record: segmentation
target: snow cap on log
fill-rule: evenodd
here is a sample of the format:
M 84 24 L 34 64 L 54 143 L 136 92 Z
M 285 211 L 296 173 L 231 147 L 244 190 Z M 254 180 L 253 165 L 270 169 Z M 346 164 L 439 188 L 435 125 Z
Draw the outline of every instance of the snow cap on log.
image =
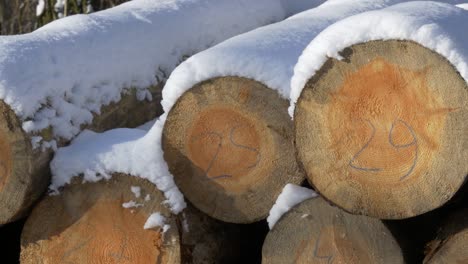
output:
M 228 76 L 238 76 L 252 79 L 262 83 L 268 87 L 277 91 L 283 98 L 288 98 L 290 91 L 290 82 L 293 75 L 293 69 L 300 55 L 314 37 L 331 24 L 343 18 L 363 12 L 378 9 L 393 4 L 402 2 L 402 0 L 378 0 L 374 1 L 364 0 L 335 0 L 328 1 L 317 7 L 303 12 L 278 23 L 266 26 L 232 38 L 214 47 L 193 56 L 177 67 L 170 76 L 163 90 L 163 97 L 162 104 L 165 112 L 169 112 L 181 95 L 196 84 L 215 77 Z
M 466 10 L 468 10 L 468 3 L 464 3 L 466 4 L 461 4 L 457 5 L 457 6 Z
M 379 10 L 371 11 L 346 18 L 330 26 L 322 32 L 307 46 L 294 68 L 294 75 L 291 80 L 290 103 L 289 114 L 293 118 L 295 105 L 306 83 L 324 64 L 328 58 L 342 59 L 340 52 L 353 45 L 375 40 L 406 40 L 413 41 L 440 54 L 453 64 L 464 79 L 468 82 L 468 37 L 465 26 L 468 22 L 468 12 L 451 4 L 428 1 L 418 1 L 398 4 Z M 444 1 L 449 3 L 454 1 Z
M 272 229 L 278 220 L 293 207 L 307 199 L 309 199 L 317 196 L 317 194 L 311 189 L 299 186 L 292 184 L 287 184 L 283 189 L 281 193 L 278 197 L 275 203 L 271 209 L 268 216 L 267 221 L 270 229 Z

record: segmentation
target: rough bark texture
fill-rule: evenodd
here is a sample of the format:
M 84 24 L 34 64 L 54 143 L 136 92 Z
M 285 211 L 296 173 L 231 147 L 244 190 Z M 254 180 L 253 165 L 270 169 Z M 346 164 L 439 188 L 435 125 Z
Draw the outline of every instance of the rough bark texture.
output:
M 50 182 L 49 164 L 52 154 L 50 150 L 42 152 L 39 148 L 34 150 L 31 143 L 31 135 L 24 132 L 21 127 L 21 122 L 11 109 L 4 103 L 0 101 L 0 110 L 2 114 L 0 120 L 0 225 L 13 221 L 25 215 L 32 205 L 43 193 Z M 100 132 L 117 127 L 135 127 L 157 117 L 162 111 L 160 104 L 161 92 L 161 85 L 156 85 L 150 88 L 153 97 L 153 101 L 137 101 L 134 91 L 122 96 L 121 101 L 102 107 L 100 115 L 95 115 L 93 123 L 82 127 Z M 45 129 L 38 134 L 46 140 L 53 139 L 51 129 Z M 60 146 L 67 145 L 67 141 L 58 142 Z
M 443 57 L 415 43 L 406 41 L 376 41 L 352 46 L 343 51 L 344 60 L 329 59 L 318 73 L 309 80 L 298 101 L 295 113 L 296 145 L 298 156 L 312 185 L 327 199 L 344 209 L 356 214 L 362 214 L 384 219 L 399 219 L 415 216 L 439 207 L 451 198 L 465 181 L 468 174 L 468 107 L 468 87 L 454 67 Z
M 265 218 L 285 184 L 289 182 L 299 184 L 304 178 L 294 157 L 292 122 L 287 114 L 287 101 L 279 96 L 276 92 L 253 80 L 236 77 L 222 77 L 206 81 L 195 86 L 184 94 L 169 113 L 163 133 L 163 147 L 166 160 L 178 186 L 184 194 L 198 209 L 219 220 L 235 223 L 250 223 Z
M 53 153 L 48 150 L 43 152 L 39 149 L 33 149 L 30 137 L 21 129 L 21 123 L 11 109 L 4 103 L 0 101 L 0 107 L 2 115 L 0 117 L 0 137 L 1 147 L 0 163 L 1 167 L 0 176 L 0 225 L 10 222 L 19 218 L 24 215 L 45 190 L 49 182 L 50 174 L 48 165 Z
M 170 215 L 170 211 L 162 205 L 164 198 L 154 185 L 143 179 L 126 175 L 114 175 L 111 180 L 94 183 L 82 183 L 77 179 L 70 185 L 66 186 L 61 194 L 56 196 L 46 196 L 35 208 L 25 224 L 22 234 L 21 243 L 21 263 L 39 264 L 45 263 L 180 263 L 180 248 L 178 228 L 175 219 Z M 159 212 L 166 217 L 166 223 L 170 225 L 170 229 L 165 233 L 158 227 L 144 230 L 143 227 L 148 217 L 154 212 Z M 131 190 L 131 186 L 137 186 L 141 188 L 141 196 L 137 197 Z M 131 201 L 138 203 L 136 207 L 124 208 L 122 204 Z
M 267 236 L 262 250 L 262 264 L 276 263 L 280 264 L 297 263 L 344 263 L 348 264 L 369 263 L 404 263 L 400 248 L 388 229 L 379 220 L 363 216 L 351 215 L 335 207 L 330 206 L 326 201 L 320 198 L 316 198 L 307 200 L 295 207 L 280 219 Z
M 468 263 L 468 208 L 466 208 L 450 216 L 440 230 L 436 239 L 428 244 L 428 252 L 424 260 L 424 264 L 457 264 Z

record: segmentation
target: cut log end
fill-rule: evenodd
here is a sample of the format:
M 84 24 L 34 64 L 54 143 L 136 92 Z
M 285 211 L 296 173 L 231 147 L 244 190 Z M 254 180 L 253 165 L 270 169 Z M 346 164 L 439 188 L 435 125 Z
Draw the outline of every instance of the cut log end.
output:
M 308 199 L 294 208 L 280 219 L 268 235 L 265 241 L 262 252 L 263 258 L 261 263 L 391 263 L 404 263 L 401 250 L 391 234 L 382 223 L 378 220 L 362 216 L 351 215 L 327 204 L 322 198 Z
M 163 146 L 165 158 L 178 186 L 184 194 L 196 207 L 213 217 L 227 222 L 242 223 L 254 222 L 265 217 L 284 185 L 289 182 L 299 184 L 304 177 L 298 168 L 294 156 L 292 123 L 287 114 L 287 101 L 279 96 L 276 92 L 253 80 L 236 77 L 223 77 L 209 80 L 195 86 L 184 94 L 169 113 L 163 132 Z
M 154 186 L 141 179 L 134 179 L 130 176 L 117 175 L 107 182 L 89 183 L 83 184 L 77 183 L 66 187 L 61 195 L 47 197 L 39 203 L 27 221 L 22 234 L 21 263 L 168 263 L 177 263 L 180 259 L 180 253 L 177 226 L 167 210 L 161 204 L 164 199 L 161 194 L 156 191 Z M 148 218 L 154 211 L 166 216 L 170 229 L 163 234 L 161 228 L 143 229 Z M 140 187 L 140 196 L 136 197 L 131 190 L 131 185 Z M 124 208 L 123 203 L 134 201 L 134 207 Z M 150 201 L 145 200 L 147 194 L 151 197 Z
M 21 122 L 7 104 L 0 100 L 0 225 L 11 222 L 19 218 L 25 214 L 33 203 L 38 199 L 49 183 L 48 162 L 51 156 L 49 151 L 42 152 L 39 150 L 33 150 L 30 137 L 22 130 Z
M 296 140 L 299 157 L 312 184 L 329 200 L 348 211 L 386 219 L 405 218 L 421 214 L 440 206 L 453 196 L 464 181 L 468 172 L 468 166 L 465 161 L 468 157 L 468 151 L 462 147 L 468 142 L 467 132 L 468 110 L 468 89 L 465 82 L 451 64 L 443 57 L 415 43 L 399 41 L 376 41 L 352 46 L 344 52 L 349 57 L 343 61 L 329 60 L 319 72 L 307 84 L 299 98 L 295 114 Z

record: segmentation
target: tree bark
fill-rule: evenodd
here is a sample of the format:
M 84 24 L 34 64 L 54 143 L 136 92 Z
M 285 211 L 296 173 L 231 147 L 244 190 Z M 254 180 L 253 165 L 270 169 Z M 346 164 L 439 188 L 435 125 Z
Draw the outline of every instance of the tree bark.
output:
M 402 253 L 400 248 L 388 229 L 379 220 L 363 216 L 352 215 L 330 205 L 321 198 L 314 198 L 305 201 L 292 209 L 280 219 L 266 237 L 262 252 L 262 263 L 266 264 L 275 263 L 281 264 L 294 263 L 345 263 L 349 264 L 368 263 L 404 263 Z
M 288 102 L 279 96 L 277 92 L 253 80 L 237 77 L 221 77 L 209 80 L 196 85 L 181 96 L 168 115 L 163 133 L 163 141 L 164 157 L 168 164 L 178 186 L 184 194 L 198 209 L 215 218 L 226 222 L 237 223 L 251 223 L 265 218 L 283 187 L 287 183 L 301 183 L 304 177 L 297 165 L 294 152 L 292 123 L 287 113 Z
M 375 41 L 351 46 L 343 51 L 344 60 L 329 59 L 317 73 L 306 85 L 298 101 L 295 113 L 295 138 L 299 159 L 306 171 L 309 181 L 324 197 L 343 209 L 356 214 L 362 214 L 382 219 L 401 219 L 418 215 L 439 207 L 451 198 L 466 180 L 468 173 L 468 104 L 468 86 L 453 66 L 444 58 L 436 53 L 413 42 L 392 40 L 388 41 Z
M 178 228 L 175 219 L 163 204 L 164 198 L 154 185 L 143 179 L 131 176 L 115 174 L 108 182 L 104 180 L 94 183 L 82 183 L 77 179 L 70 185 L 66 186 L 61 194 L 54 196 L 46 196 L 34 209 L 23 229 L 21 240 L 21 263 L 39 264 L 46 263 L 180 263 L 180 248 Z M 148 217 L 157 212 L 166 217 L 166 223 L 171 226 L 164 234 L 159 227 L 143 229 Z M 136 207 L 124 208 L 124 203 L 132 201 L 136 203 Z M 140 188 L 139 198 L 131 189 L 132 185 Z

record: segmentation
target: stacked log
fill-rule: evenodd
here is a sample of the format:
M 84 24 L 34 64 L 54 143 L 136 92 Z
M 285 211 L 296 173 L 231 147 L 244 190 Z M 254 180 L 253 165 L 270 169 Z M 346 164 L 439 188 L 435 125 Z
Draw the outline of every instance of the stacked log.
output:
M 427 264 L 452 263 L 468 263 L 468 209 L 466 208 L 453 214 L 446 219 L 446 221 L 439 231 L 436 239 L 428 244 L 428 251 L 423 263 Z
M 114 9 L 87 16 L 71 16 L 50 24 L 30 34 L 19 37 L 4 37 L 2 47 L 5 51 L 0 62 L 2 98 L 0 105 L 3 114 L 0 134 L 5 138 L 0 145 L 2 149 L 0 168 L 0 225 L 13 221 L 25 215 L 35 200 L 44 192 L 49 181 L 48 165 L 53 151 L 34 148 L 31 142 L 32 137 L 41 137 L 45 141 L 58 140 L 58 147 L 63 146 L 84 127 L 100 131 L 117 127 L 134 127 L 156 117 L 160 112 L 159 100 L 160 86 L 167 76 L 167 72 L 172 70 L 184 57 L 232 36 L 284 18 L 288 14 L 280 0 L 271 3 L 267 0 L 257 1 L 253 4 L 248 1 L 215 1 L 207 9 L 204 2 L 176 2 L 170 6 L 155 2 L 147 2 L 122 4 Z M 223 8 L 232 8 L 232 12 L 220 18 L 217 23 L 209 23 L 212 14 Z M 203 25 L 203 32 L 189 34 L 185 30 L 192 24 Z M 22 128 L 38 125 L 41 129 L 49 123 L 54 124 L 40 131 L 25 133 Z M 136 100 L 135 90 L 139 98 L 153 98 L 150 104 Z M 90 122 L 91 113 L 95 113 L 93 125 L 85 127 L 84 123 Z M 151 84 L 155 85 L 150 92 L 140 89 Z M 121 101 L 114 105 L 104 106 L 117 99 Z M 172 32 L 175 22 L 180 32 Z M 60 125 L 72 127 L 69 132 Z M 50 51 L 50 46 L 60 47 L 56 50 Z M 175 33 L 167 39 L 167 32 Z M 246 17 L 251 11 L 255 16 Z M 31 57 L 37 58 L 31 64 Z M 29 110 L 23 114 L 24 107 Z
M 175 216 L 164 206 L 164 198 L 154 185 L 146 180 L 126 174 L 114 174 L 110 180 L 82 183 L 80 178 L 75 178 L 71 184 L 64 187 L 60 194 L 45 197 L 37 204 L 26 222 L 21 235 L 21 263 L 181 263 L 236 263 L 247 261 L 256 254 L 251 248 L 257 248 L 258 238 L 263 238 L 263 229 L 258 226 L 247 226 L 223 223 L 207 216 L 189 204 L 183 212 Z M 162 226 L 146 229 L 146 222 L 153 213 L 158 213 L 166 219 Z
M 300 184 L 304 177 L 303 172 L 296 163 L 293 142 L 293 125 L 287 114 L 287 103 L 285 96 L 289 90 L 293 67 L 303 50 L 320 31 L 339 19 L 364 11 L 376 9 L 392 3 L 393 1 L 346 1 L 328 2 L 279 23 L 255 30 L 231 39 L 202 53 L 197 54 L 176 68 L 164 89 L 162 103 L 167 114 L 163 135 L 164 157 L 177 184 L 188 200 L 205 213 L 222 221 L 237 223 L 250 223 L 265 218 L 284 185 L 288 183 Z
M 66 187 L 60 195 L 46 197 L 34 208 L 23 229 L 21 240 L 21 263 L 169 263 L 180 263 L 180 243 L 177 223 L 169 210 L 162 205 L 164 198 L 154 185 L 143 179 L 126 175 L 114 175 L 111 180 L 92 183 L 81 183 L 78 179 Z M 165 218 L 164 226 L 144 229 L 147 219 L 154 213 L 158 213 Z
M 258 82 L 240 77 L 224 77 L 210 80 L 197 85 L 182 96 L 169 114 L 164 128 L 163 137 L 164 156 L 174 176 L 177 185 L 185 195 L 197 208 L 213 217 L 227 222 L 242 223 L 250 223 L 265 218 L 277 195 L 285 182 L 292 181 L 296 183 L 302 181 L 302 175 L 298 169 L 294 156 L 292 123 L 286 111 L 288 103 L 275 92 Z
M 307 83 L 296 105 L 295 115 L 296 146 L 299 158 L 312 185 L 326 198 L 347 211 L 357 214 L 363 214 L 383 219 L 395 219 L 411 217 L 438 208 L 451 198 L 466 180 L 468 169 L 467 133 L 468 107 L 468 85 L 449 61 L 436 53 L 414 42 L 390 40 L 386 41 L 373 41 L 351 46 L 343 52 L 344 60 L 329 59 L 317 73 Z
M 275 263 L 387 263 L 404 263 L 402 253 L 400 248 L 390 232 L 381 221 L 364 216 L 352 215 L 330 205 L 321 198 L 314 198 L 305 201 L 295 207 L 284 215 L 268 234 L 262 249 L 262 264 Z
M 73 262 L 134 263 L 156 262 L 161 263 L 225 263 L 234 260 L 240 250 L 239 241 L 254 238 L 234 236 L 239 226 L 220 222 L 249 223 L 264 219 L 285 183 L 302 183 L 305 173 L 310 183 L 323 197 L 304 201 L 287 212 L 269 233 L 263 245 L 262 263 L 404 263 L 402 247 L 380 219 L 404 219 L 431 211 L 447 202 L 467 180 L 468 105 L 467 71 L 463 72 L 445 57 L 414 41 L 383 37 L 350 44 L 335 58 L 328 58 L 306 83 L 297 101 L 293 123 L 287 113 L 288 102 L 285 97 L 290 80 L 290 64 L 275 56 L 290 48 L 285 42 L 262 38 L 267 45 L 257 45 L 256 35 L 264 37 L 276 31 L 261 29 L 222 44 L 216 48 L 193 57 L 179 67 L 169 81 L 163 106 L 166 112 L 144 138 L 157 143 L 150 145 L 140 140 L 131 154 L 162 144 L 165 159 L 178 187 L 200 212 L 191 206 L 178 216 L 171 215 L 161 194 L 150 182 L 130 175 L 116 174 L 110 180 L 83 184 L 76 180 L 58 195 L 45 197 L 34 209 L 23 230 L 21 259 L 23 263 Z M 32 152 L 31 137 L 21 130 L 19 118 L 5 105 L 4 124 L 0 123 L 0 147 L 5 150 L 0 156 L 5 176 L 3 184 L 7 187 L 11 177 L 39 167 L 45 171 L 49 153 L 20 154 L 23 149 Z M 430 244 L 425 263 L 467 262 L 467 212 L 462 212 L 443 226 L 436 240 Z M 150 177 L 162 190 L 169 185 L 160 179 L 170 177 L 161 159 L 149 158 L 156 166 L 146 166 L 155 177 Z M 130 110 L 115 106 L 114 111 L 95 118 L 98 127 L 106 128 L 107 120 L 116 121 Z M 309 32 L 313 37 L 328 24 L 319 19 L 318 26 Z M 445 6 L 433 3 L 419 3 L 435 6 L 442 16 Z M 160 226 L 143 229 L 154 218 Z M 279 26 L 281 34 L 292 28 Z M 49 131 L 45 130 L 39 135 L 47 139 Z M 154 168 L 162 169 L 161 175 L 154 175 Z M 397 16 L 396 8 L 389 11 L 390 16 Z M 218 54 L 221 62 L 212 62 Z M 273 70 L 264 70 L 270 62 Z M 266 51 L 271 55 L 256 56 Z
M 0 110 L 2 114 L 0 118 L 0 146 L 1 150 L 0 159 L 1 170 L 0 175 L 0 224 L 11 222 L 25 215 L 33 204 L 46 189 L 50 181 L 49 163 L 52 157 L 52 149 L 44 150 L 33 147 L 31 138 L 35 136 L 41 136 L 46 140 L 53 140 L 50 128 L 33 134 L 24 132 L 20 119 L 6 103 L 0 101 Z M 103 131 L 118 127 L 135 127 L 153 119 L 162 112 L 158 98 L 161 98 L 161 84 L 149 88 L 154 100 L 150 101 L 138 101 L 134 92 L 123 95 L 120 101 L 103 107 L 100 115 L 95 114 L 92 124 L 81 127 L 97 131 Z M 62 140 L 58 146 L 62 146 L 68 143 Z M 130 112 L 134 114 L 128 116 Z

